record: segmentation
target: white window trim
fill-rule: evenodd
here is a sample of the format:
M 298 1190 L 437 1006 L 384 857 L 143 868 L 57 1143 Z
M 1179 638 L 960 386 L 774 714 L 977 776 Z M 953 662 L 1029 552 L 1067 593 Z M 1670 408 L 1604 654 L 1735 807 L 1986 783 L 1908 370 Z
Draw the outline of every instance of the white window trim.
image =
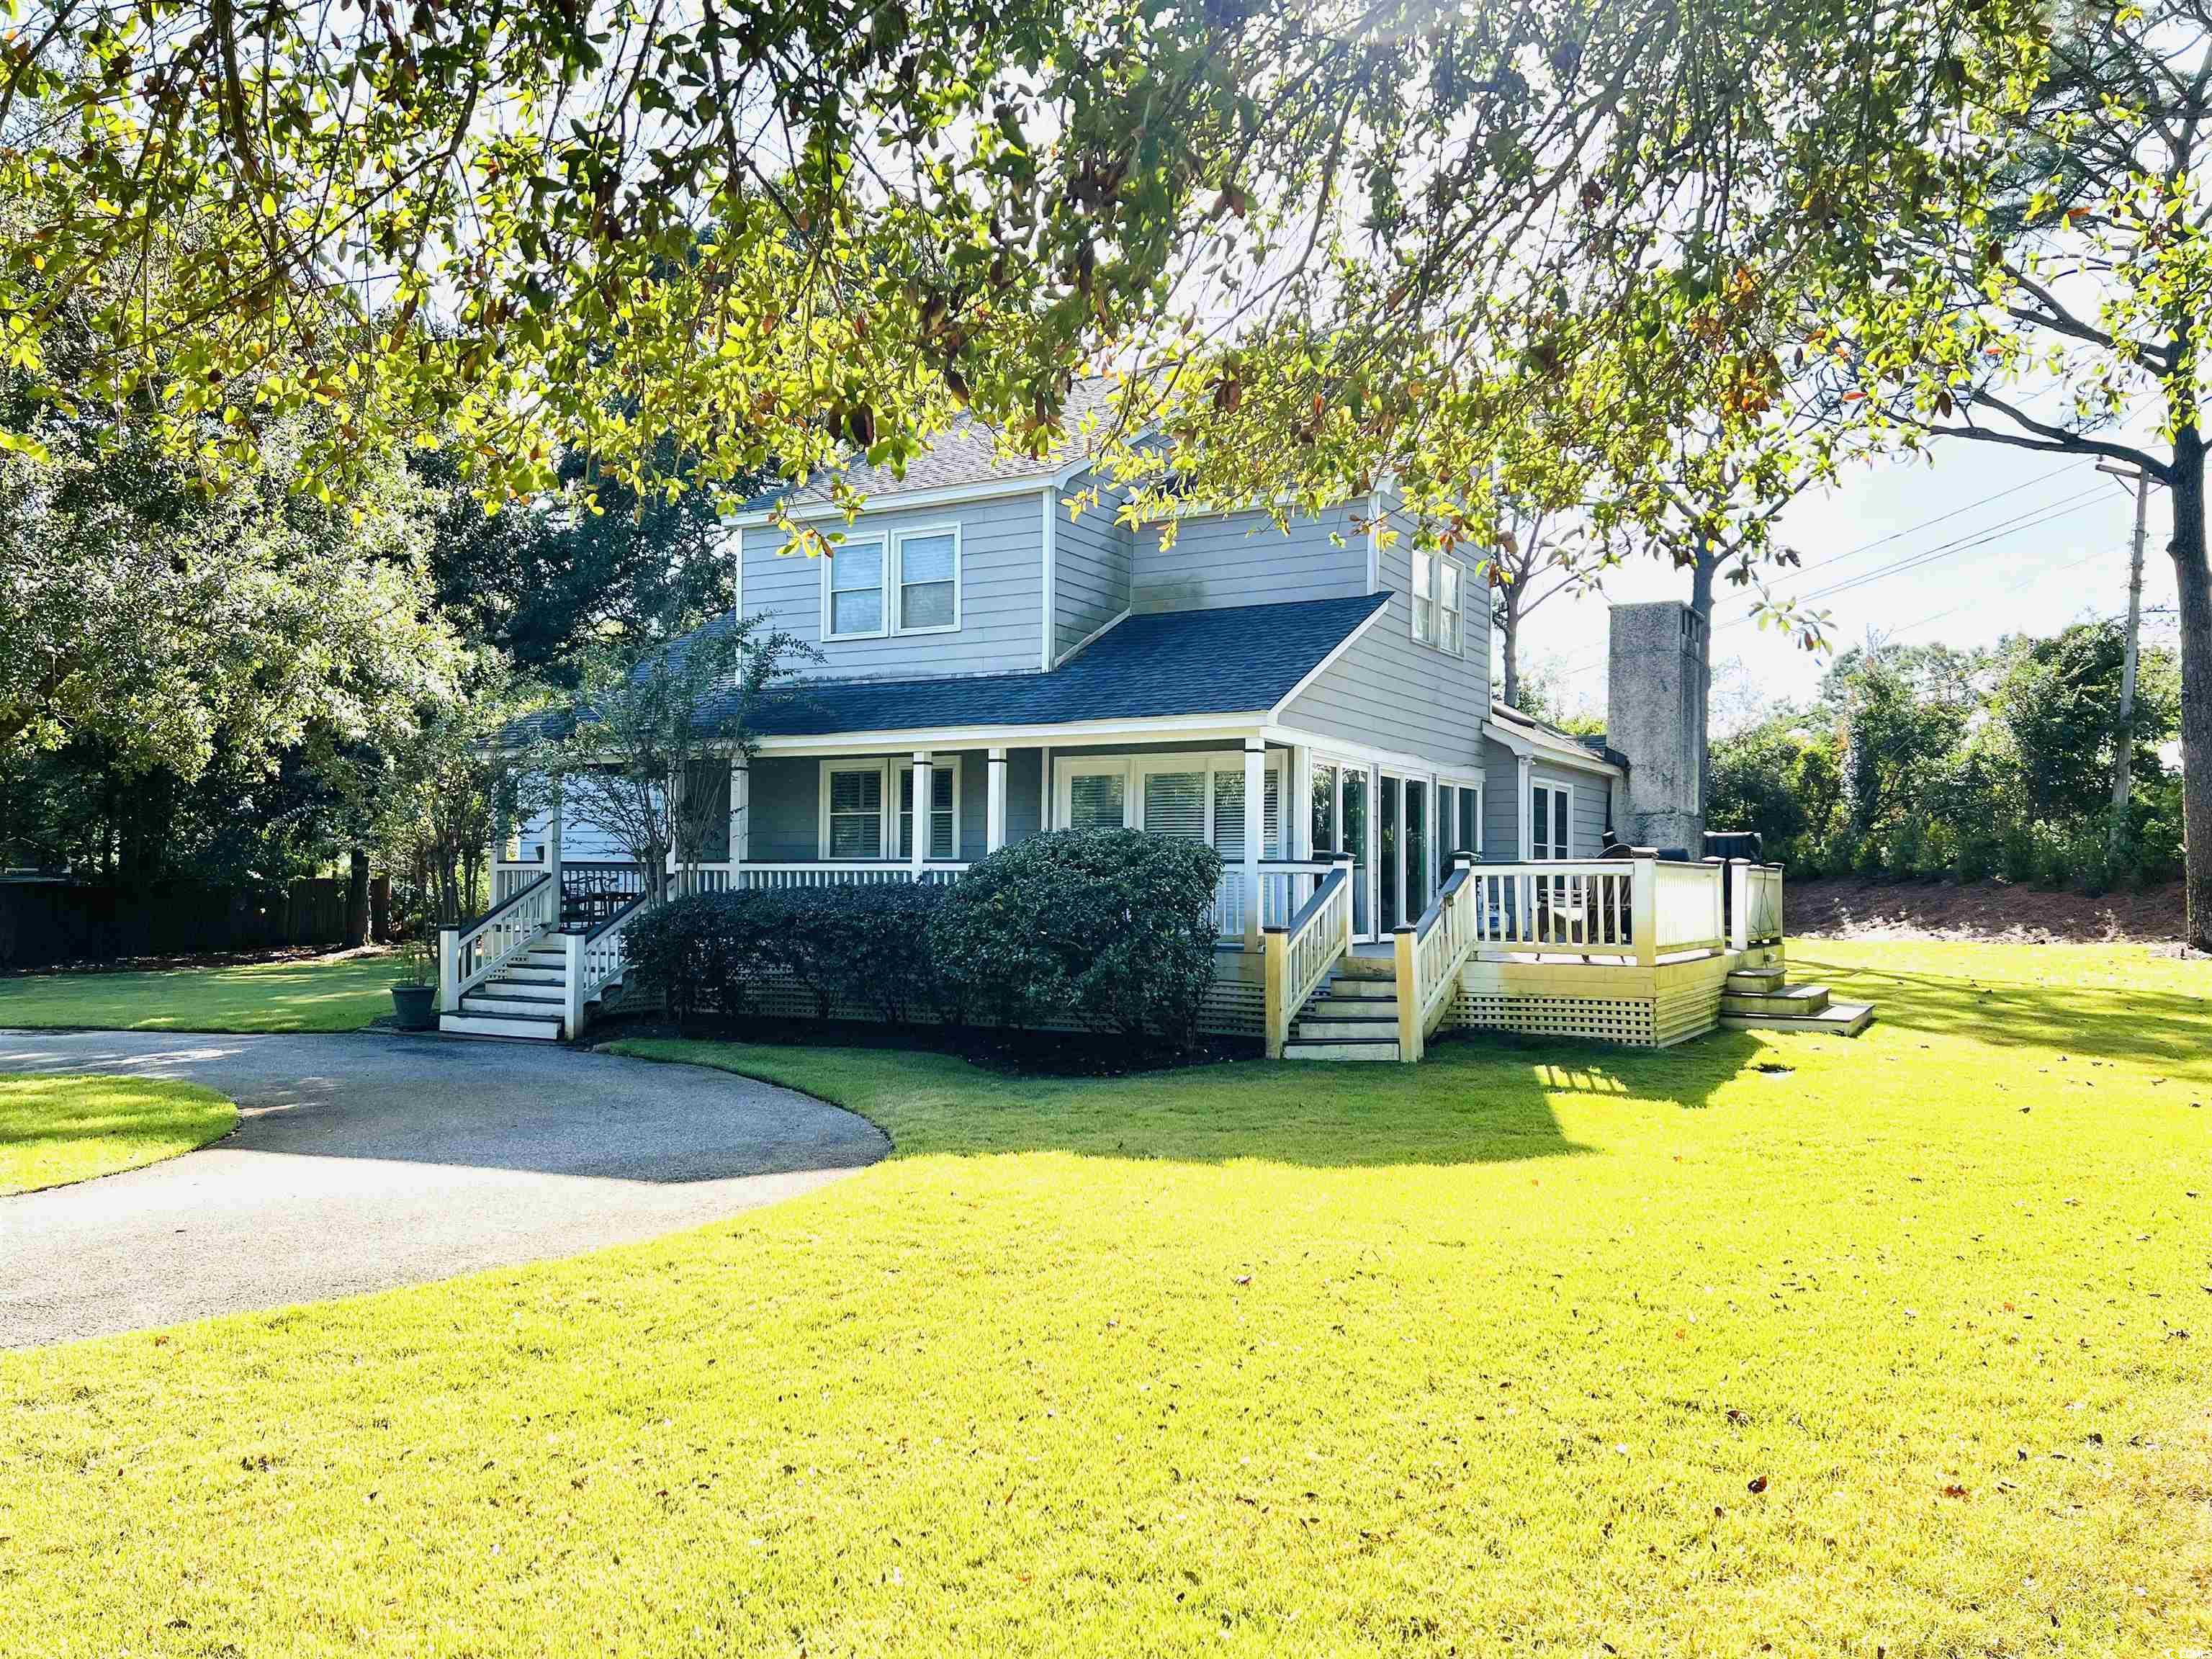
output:
M 1425 550 L 1416 548 L 1411 551 L 1407 591 L 1409 631 L 1412 641 L 1444 655 L 1464 659 L 1467 639 L 1468 577 L 1463 565 L 1455 557 L 1440 550 Z M 1448 564 L 1455 572 L 1459 596 L 1458 624 L 1455 647 L 1449 649 L 1437 642 L 1443 586 L 1442 571 Z M 1424 563 L 1427 566 L 1430 583 L 1430 624 L 1427 633 L 1422 631 L 1413 571 Z
M 962 757 L 957 753 L 932 757 L 932 770 L 948 770 L 951 775 L 952 851 L 946 860 L 925 852 L 924 863 L 960 862 L 963 842 L 963 790 Z M 895 776 L 886 776 L 886 855 L 905 860 L 896 846 L 899 783 Z M 887 774 L 903 771 L 911 775 L 913 763 L 910 754 L 905 760 L 890 760 L 885 763 Z
M 825 861 L 832 860 L 830 829 L 832 774 L 875 772 L 884 784 L 885 763 L 880 760 L 860 761 L 825 757 L 819 763 L 817 786 L 817 857 Z M 887 793 L 879 796 L 878 848 L 873 858 L 879 860 L 885 857 L 884 848 L 888 836 L 896 830 L 885 828 L 896 816 L 896 794 Z
M 1065 828 L 1072 822 L 1072 783 L 1078 775 L 1121 775 L 1124 780 L 1124 828 L 1142 830 L 1143 780 L 1150 774 L 1202 770 L 1206 777 L 1206 817 L 1209 845 L 1218 837 L 1213 781 L 1217 772 L 1242 772 L 1243 756 L 1241 750 L 1196 750 L 1127 756 L 1062 756 L 1053 759 L 1054 824 Z M 1275 779 L 1278 805 L 1276 853 L 1261 852 L 1263 860 L 1281 858 L 1289 798 L 1288 751 L 1270 748 L 1266 757 L 1266 772 Z
M 963 539 L 960 523 L 954 521 L 943 524 L 905 528 L 891 532 L 891 551 L 887 562 L 890 592 L 885 617 L 892 633 L 901 637 L 958 632 L 963 622 Z M 952 620 L 950 623 L 914 627 L 902 626 L 903 565 L 904 546 L 907 541 L 949 535 L 952 540 L 951 585 L 953 589 Z
M 1532 778 L 1529 789 L 1530 827 L 1529 844 L 1531 861 L 1539 861 L 1539 855 L 1535 854 L 1534 795 L 1540 791 L 1550 794 L 1564 794 L 1566 799 L 1567 841 L 1565 849 L 1555 848 L 1541 858 L 1541 861 L 1567 861 L 1576 857 L 1573 850 L 1576 831 L 1575 786 L 1571 783 Z
M 823 642 L 887 638 L 892 619 L 893 589 L 890 581 L 893 562 L 890 539 L 879 531 L 848 538 L 821 556 L 820 595 L 820 636 Z M 872 542 L 879 549 L 879 592 L 881 625 L 875 629 L 840 633 L 833 630 L 835 615 L 832 583 L 835 552 L 855 548 Z
M 908 862 L 897 851 L 900 788 L 899 772 L 912 773 L 911 754 L 903 757 L 821 757 L 817 767 L 817 857 L 823 861 L 849 862 L 854 860 L 834 859 L 830 850 L 830 792 L 832 774 L 875 772 L 880 776 L 882 808 L 877 852 L 868 861 Z M 930 763 L 933 769 L 949 770 L 952 775 L 953 855 L 948 860 L 926 855 L 925 864 L 959 863 L 964 827 L 963 817 L 962 756 L 957 752 L 935 756 Z

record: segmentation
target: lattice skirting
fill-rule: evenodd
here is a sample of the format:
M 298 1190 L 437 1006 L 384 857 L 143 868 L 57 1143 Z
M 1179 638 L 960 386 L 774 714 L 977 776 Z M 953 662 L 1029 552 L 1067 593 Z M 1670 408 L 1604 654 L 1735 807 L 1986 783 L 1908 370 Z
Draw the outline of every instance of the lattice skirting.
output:
M 1201 1006 L 1200 1029 L 1206 1035 L 1258 1038 L 1264 1035 L 1264 986 L 1256 981 L 1219 976 L 1211 985 Z M 751 1012 L 757 1017 L 810 1020 L 817 1017 L 818 1005 L 814 994 L 786 972 L 756 987 Z M 865 1022 L 876 1020 L 876 1011 L 864 1004 L 842 1001 L 832 1003 L 832 1018 Z M 1045 1022 L 1040 1029 L 1070 1031 L 1088 1029 L 1085 1021 L 1064 1019 Z M 652 999 L 625 994 L 618 1006 L 623 1012 L 639 1012 Z M 927 1024 L 930 1016 L 917 1010 L 915 1020 Z
M 1463 988 L 1455 994 L 1446 1023 L 1451 1025 L 1612 1042 L 1634 1046 L 1656 1046 L 1654 1006 L 1652 1000 L 1530 996 L 1472 994 Z

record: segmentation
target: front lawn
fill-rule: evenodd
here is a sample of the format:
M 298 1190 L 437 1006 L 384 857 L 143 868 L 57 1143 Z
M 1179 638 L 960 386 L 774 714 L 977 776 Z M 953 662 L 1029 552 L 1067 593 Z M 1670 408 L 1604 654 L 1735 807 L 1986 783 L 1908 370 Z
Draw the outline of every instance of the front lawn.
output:
M 70 1028 L 232 1032 L 326 1032 L 359 1030 L 392 1009 L 388 987 L 401 975 L 398 957 L 387 951 L 360 953 L 216 967 L 187 967 L 100 973 L 40 974 L 0 978 L 0 1028 Z
M 1419 1068 L 1241 1065 L 1115 1081 L 1018 1081 L 940 1056 L 656 1043 L 639 1048 L 775 1078 L 849 1103 L 892 1130 L 896 1157 L 804 1199 L 653 1243 L 436 1286 L 0 1358 L 0 1650 L 58 1655 L 1387 1654 L 2168 1654 L 2212 1646 L 2212 1027 L 2206 969 L 2132 949 L 1820 944 L 1800 954 L 1882 1010 L 1865 1038 L 1715 1036 L 1661 1055 L 1566 1044 L 1450 1043 Z
M 227 1133 L 237 1120 L 237 1107 L 224 1097 L 197 1085 L 166 1079 L 102 1076 L 0 1075 L 0 1195 L 69 1183 L 149 1164 L 196 1148 Z

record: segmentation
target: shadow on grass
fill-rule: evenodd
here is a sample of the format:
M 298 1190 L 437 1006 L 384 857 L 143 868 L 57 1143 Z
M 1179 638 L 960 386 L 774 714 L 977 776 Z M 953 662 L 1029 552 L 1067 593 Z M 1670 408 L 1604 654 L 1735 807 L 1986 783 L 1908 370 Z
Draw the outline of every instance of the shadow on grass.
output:
M 1879 1018 L 1884 1024 L 1923 1033 L 1971 1036 L 2001 1045 L 2036 1048 L 2113 1060 L 2169 1061 L 2177 1073 L 2212 1082 L 2212 1001 L 2164 991 L 1979 981 L 1970 975 L 1941 976 L 1807 957 L 1793 957 L 1792 969 L 1825 979 L 1842 994 L 1871 998 L 1879 1003 Z
M 1759 1052 L 1757 1043 L 1738 1033 L 1718 1033 L 1680 1048 L 1655 1053 L 1474 1034 L 1436 1043 L 1423 1065 L 1231 1062 L 1106 1079 L 1009 1076 L 941 1052 L 826 1048 L 665 1037 L 626 1039 L 611 1046 L 617 1054 L 726 1069 L 811 1093 L 871 1119 L 891 1135 L 895 1157 L 1046 1152 L 1193 1162 L 1256 1161 L 1325 1169 L 1494 1163 L 1576 1155 L 1591 1150 L 1568 1139 L 1552 1106 L 1559 1095 L 1601 1096 L 1655 1109 L 1700 1109 Z

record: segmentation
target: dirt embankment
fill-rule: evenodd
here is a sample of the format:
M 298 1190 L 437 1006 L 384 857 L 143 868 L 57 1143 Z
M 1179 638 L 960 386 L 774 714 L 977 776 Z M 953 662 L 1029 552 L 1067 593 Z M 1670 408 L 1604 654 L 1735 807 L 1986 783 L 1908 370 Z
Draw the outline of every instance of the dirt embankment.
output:
M 2184 907 L 2181 884 L 2177 882 L 2140 891 L 2113 892 L 2094 897 L 2076 892 L 2053 892 L 1991 881 L 1965 885 L 1938 882 L 1905 883 L 1850 878 L 1801 881 L 1793 878 L 1785 885 L 1785 916 L 1790 934 L 1807 938 L 1881 938 L 2051 943 L 2134 942 L 2180 947 Z

